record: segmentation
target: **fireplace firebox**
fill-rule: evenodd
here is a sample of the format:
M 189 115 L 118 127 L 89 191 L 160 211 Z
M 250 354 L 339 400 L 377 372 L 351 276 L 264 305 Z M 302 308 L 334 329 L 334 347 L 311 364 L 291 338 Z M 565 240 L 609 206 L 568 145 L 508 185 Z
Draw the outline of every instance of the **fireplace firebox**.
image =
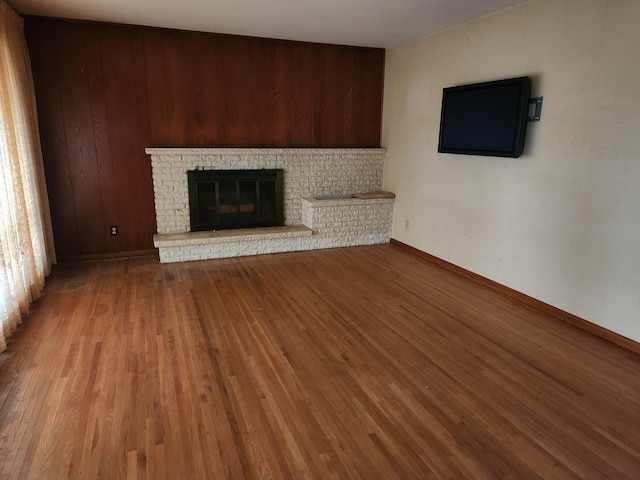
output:
M 283 208 L 283 169 L 263 169 L 261 170 L 192 170 L 187 172 L 189 197 L 191 231 L 200 231 L 255 227 L 278 226 L 284 225 Z

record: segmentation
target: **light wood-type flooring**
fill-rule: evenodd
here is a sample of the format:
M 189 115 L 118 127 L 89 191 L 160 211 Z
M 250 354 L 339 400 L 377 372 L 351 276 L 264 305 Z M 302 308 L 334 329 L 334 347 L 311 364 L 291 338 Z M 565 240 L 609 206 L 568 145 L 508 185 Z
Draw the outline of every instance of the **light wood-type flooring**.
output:
M 640 357 L 388 245 L 163 265 L 152 257 L 57 265 L 42 297 L 0 358 L 0 479 L 364 479 L 484 479 L 611 479 L 640 480 Z

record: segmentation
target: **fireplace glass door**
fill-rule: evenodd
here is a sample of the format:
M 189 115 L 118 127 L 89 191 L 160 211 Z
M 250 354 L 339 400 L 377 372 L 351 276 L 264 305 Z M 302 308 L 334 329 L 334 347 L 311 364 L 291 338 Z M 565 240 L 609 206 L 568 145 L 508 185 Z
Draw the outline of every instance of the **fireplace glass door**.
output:
M 188 171 L 191 231 L 272 226 L 283 225 L 282 170 L 202 170 Z

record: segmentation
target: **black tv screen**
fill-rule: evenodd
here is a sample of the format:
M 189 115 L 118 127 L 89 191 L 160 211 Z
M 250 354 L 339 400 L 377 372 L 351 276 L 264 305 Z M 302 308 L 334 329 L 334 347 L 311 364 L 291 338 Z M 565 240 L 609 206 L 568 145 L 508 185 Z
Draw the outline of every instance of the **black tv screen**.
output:
M 438 152 L 449 153 L 511 157 L 517 157 L 521 155 L 524 147 L 531 85 L 529 77 L 516 78 L 451 87 L 443 89 L 440 131 Z

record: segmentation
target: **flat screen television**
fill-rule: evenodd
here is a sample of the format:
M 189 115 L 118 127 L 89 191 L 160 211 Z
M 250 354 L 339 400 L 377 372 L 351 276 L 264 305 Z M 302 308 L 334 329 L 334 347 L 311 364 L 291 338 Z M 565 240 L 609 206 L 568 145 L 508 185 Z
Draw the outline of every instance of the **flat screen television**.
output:
M 529 76 L 444 88 L 443 92 L 438 152 L 462 154 L 509 157 L 519 157 L 523 151 L 526 131 L 531 85 Z

